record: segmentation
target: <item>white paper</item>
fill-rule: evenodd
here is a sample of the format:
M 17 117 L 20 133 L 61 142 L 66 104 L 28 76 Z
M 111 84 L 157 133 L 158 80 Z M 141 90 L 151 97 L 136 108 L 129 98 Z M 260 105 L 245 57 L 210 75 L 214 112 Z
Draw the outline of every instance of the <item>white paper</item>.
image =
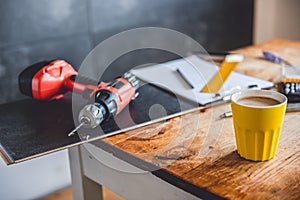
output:
M 200 93 L 201 90 L 214 75 L 218 71 L 219 67 L 196 56 L 191 56 L 186 58 L 171 61 L 161 64 L 153 65 L 138 69 L 130 70 L 133 74 L 145 82 L 154 84 L 164 89 L 166 89 L 181 97 L 197 102 L 202 105 L 209 103 L 218 99 L 214 93 Z M 250 85 L 257 85 L 261 88 L 269 88 L 273 86 L 273 83 L 268 81 L 263 80 L 234 72 L 233 71 L 223 85 L 219 92 L 221 93 L 239 88 L 246 88 Z M 186 83 L 180 76 L 176 70 L 179 69 L 184 76 L 188 78 L 191 83 L 194 87 L 193 89 L 189 86 Z

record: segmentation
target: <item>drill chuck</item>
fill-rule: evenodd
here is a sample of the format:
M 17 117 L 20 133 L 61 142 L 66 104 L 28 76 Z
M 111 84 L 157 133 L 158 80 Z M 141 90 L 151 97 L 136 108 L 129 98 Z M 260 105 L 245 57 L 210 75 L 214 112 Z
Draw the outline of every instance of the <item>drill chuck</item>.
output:
M 136 91 L 139 86 L 139 82 L 134 75 L 129 72 L 126 72 L 123 77 L 119 78 L 108 84 L 103 88 L 99 90 L 94 93 L 95 103 L 84 106 L 80 112 L 78 118 L 79 122 L 83 127 L 88 128 L 94 128 L 101 124 L 105 120 L 117 114 L 122 111 L 127 104 L 137 95 Z
M 84 123 L 83 126 L 83 127 L 88 128 L 94 128 L 96 127 L 103 121 L 106 114 L 106 111 L 104 107 L 100 104 L 94 103 L 96 104 L 89 104 L 83 107 L 80 112 L 79 115 L 79 123 Z

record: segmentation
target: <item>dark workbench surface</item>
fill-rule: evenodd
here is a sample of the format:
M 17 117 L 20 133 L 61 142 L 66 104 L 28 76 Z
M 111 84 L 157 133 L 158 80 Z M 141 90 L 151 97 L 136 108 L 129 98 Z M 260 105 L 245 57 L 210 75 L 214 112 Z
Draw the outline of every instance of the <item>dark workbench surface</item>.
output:
M 82 143 L 77 134 L 69 138 L 67 135 L 74 127 L 74 123 L 72 115 L 72 102 L 70 96 L 58 101 L 48 101 L 43 102 L 30 99 L 26 99 L 6 104 L 0 105 L 0 142 L 2 155 L 8 164 L 19 162 L 26 160 L 52 152 L 64 149 Z M 139 89 L 140 96 L 130 104 L 129 109 L 130 116 L 132 120 L 128 120 L 127 112 L 123 112 L 114 119 L 111 119 L 102 123 L 101 127 L 105 134 L 119 130 L 119 126 L 123 128 L 146 122 L 151 120 L 149 116 L 149 110 L 152 105 L 160 105 L 164 108 L 168 115 L 184 110 L 192 108 L 192 104 L 186 101 L 180 101 L 184 103 L 180 107 L 178 101 L 174 95 L 165 92 L 154 86 L 146 84 Z M 102 131 L 97 128 L 91 132 Z

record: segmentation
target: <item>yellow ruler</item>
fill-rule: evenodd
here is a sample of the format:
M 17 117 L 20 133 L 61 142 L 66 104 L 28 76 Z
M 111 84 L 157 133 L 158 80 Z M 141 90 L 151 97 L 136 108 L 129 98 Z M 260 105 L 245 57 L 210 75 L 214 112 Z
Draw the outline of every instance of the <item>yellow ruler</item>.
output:
M 220 67 L 218 71 L 201 91 L 201 92 L 218 93 L 223 84 L 226 80 L 232 71 L 233 71 L 237 64 L 243 61 L 243 55 L 241 54 L 232 54 L 226 56 L 224 61 L 222 62 Z

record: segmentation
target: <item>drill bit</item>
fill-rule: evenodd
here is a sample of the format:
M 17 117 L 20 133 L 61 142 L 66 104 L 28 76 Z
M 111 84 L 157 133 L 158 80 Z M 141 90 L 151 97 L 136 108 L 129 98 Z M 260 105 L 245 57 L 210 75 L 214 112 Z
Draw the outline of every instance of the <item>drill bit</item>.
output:
M 68 135 L 69 136 L 70 136 L 74 135 L 77 131 L 79 129 L 87 122 L 84 121 L 82 122 L 76 127 L 74 127 L 76 128 L 72 130 Z
M 219 118 L 220 119 L 229 118 L 227 117 L 232 117 L 232 113 L 233 112 L 230 111 L 226 112 L 220 115 Z

